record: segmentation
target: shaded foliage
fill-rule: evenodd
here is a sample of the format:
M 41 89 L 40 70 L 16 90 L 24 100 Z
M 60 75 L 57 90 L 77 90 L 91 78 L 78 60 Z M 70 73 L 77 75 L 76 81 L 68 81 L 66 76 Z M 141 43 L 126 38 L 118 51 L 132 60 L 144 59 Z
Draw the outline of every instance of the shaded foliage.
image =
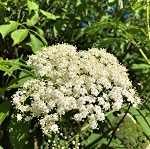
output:
M 149 21 L 150 7 L 149 1 L 125 0 L 109 0 L 105 1 L 91 0 L 32 0 L 4 0 L 0 2 L 0 83 L 0 124 L 3 123 L 0 127 L 0 148 L 7 146 L 7 148 L 18 147 L 18 145 L 23 148 L 24 143 L 26 148 L 29 146 L 28 141 L 34 148 L 34 143 L 37 142 L 38 146 L 42 148 L 42 146 L 46 148 L 45 142 L 46 138 L 39 135 L 37 131 L 39 128 L 33 123 L 34 127 L 30 128 L 30 133 L 27 125 L 23 132 L 19 129 L 25 125 L 23 122 L 17 123 L 13 117 L 15 113 L 12 109 L 13 105 L 10 105 L 11 97 L 16 90 L 24 83 L 24 81 L 35 76 L 29 71 L 33 68 L 26 66 L 27 55 L 35 53 L 41 49 L 41 47 L 64 42 L 77 46 L 79 50 L 84 50 L 92 47 L 101 48 L 106 48 L 108 52 L 114 54 L 119 60 L 123 64 L 129 69 L 130 78 L 142 99 L 142 103 L 137 110 L 133 109 L 128 111 L 130 112 L 141 126 L 141 128 L 147 138 L 150 138 L 149 130 L 150 126 L 149 112 L 150 108 L 149 104 L 150 100 L 150 50 L 150 25 Z M 81 138 L 82 143 L 88 148 L 97 147 L 105 148 L 109 139 L 109 135 L 104 135 L 105 133 L 109 133 L 113 128 L 111 125 L 111 121 L 117 114 L 111 114 L 105 122 L 107 125 L 100 124 L 102 131 L 91 132 L 88 129 L 86 132 Z M 120 140 L 116 140 L 110 144 L 111 148 L 120 145 Z M 10 143 L 4 139 L 6 138 L 6 131 L 10 133 Z M 16 127 L 18 128 L 15 135 L 20 137 L 12 137 L 12 133 Z M 85 138 L 90 141 L 86 143 Z M 9 128 L 5 124 L 10 124 Z M 70 134 L 67 129 L 68 134 L 65 134 L 69 136 Z M 26 138 L 28 140 L 25 145 Z M 6 109 L 3 108 L 5 104 Z M 121 111 L 124 112 L 125 108 Z

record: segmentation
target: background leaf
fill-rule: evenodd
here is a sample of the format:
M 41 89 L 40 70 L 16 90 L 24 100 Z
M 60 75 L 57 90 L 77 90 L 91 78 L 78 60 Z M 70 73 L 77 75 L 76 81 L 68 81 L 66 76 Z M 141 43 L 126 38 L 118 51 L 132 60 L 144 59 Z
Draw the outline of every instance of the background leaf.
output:
M 10 101 L 6 101 L 1 104 L 0 105 L 0 126 L 1 124 L 4 120 L 8 114 L 11 106 L 11 102 Z
M 16 111 L 15 114 L 13 114 L 11 118 L 11 122 L 9 127 L 10 139 L 12 144 L 14 148 L 15 149 L 19 149 L 23 148 L 25 142 L 27 138 L 29 132 L 30 124 L 29 122 L 21 121 L 17 121 L 16 115 Z
M 106 40 L 102 42 L 101 42 L 99 47 L 106 47 L 111 44 L 114 44 L 118 42 L 123 42 L 125 40 L 121 39 L 114 38 Z
M 54 15 L 53 14 L 46 11 L 40 9 L 40 11 L 43 15 L 47 17 L 47 19 L 56 20 L 58 18 L 60 18 L 60 16 Z

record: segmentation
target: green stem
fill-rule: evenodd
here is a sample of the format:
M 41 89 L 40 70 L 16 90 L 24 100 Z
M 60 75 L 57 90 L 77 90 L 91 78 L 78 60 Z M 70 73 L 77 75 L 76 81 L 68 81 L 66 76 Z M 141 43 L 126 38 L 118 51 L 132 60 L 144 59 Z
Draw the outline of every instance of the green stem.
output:
M 134 38 L 131 42 L 135 45 L 136 45 L 136 46 L 143 57 L 147 62 L 150 66 L 150 61 L 145 54 L 138 44 L 134 41 Z
M 18 53 L 18 49 L 15 45 L 15 51 L 16 57 L 18 60 L 19 56 Z
M 78 149 L 79 135 L 77 132 L 75 143 L 75 149 Z
M 81 128 L 81 132 L 88 128 L 89 126 L 89 124 L 86 124 L 85 126 Z
M 81 126 L 79 122 L 78 124 L 78 133 L 76 134 L 75 145 L 75 149 L 79 149 L 78 144 L 79 143 L 79 139 L 81 131 Z

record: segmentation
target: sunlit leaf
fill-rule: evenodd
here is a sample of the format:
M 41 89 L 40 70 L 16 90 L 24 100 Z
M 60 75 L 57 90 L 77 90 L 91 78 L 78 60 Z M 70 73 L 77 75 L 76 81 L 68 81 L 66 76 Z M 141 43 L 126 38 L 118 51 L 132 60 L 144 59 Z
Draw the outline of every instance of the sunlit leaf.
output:
M 14 30 L 18 27 L 19 23 L 14 21 L 9 21 L 9 23 L 5 25 L 0 25 L 0 33 L 1 33 L 3 38 L 5 38 L 6 35 L 10 32 Z
M 58 18 L 60 18 L 60 16 L 57 16 L 51 13 L 40 9 L 40 12 L 45 16 L 46 16 L 47 19 L 56 20 Z
M 33 11 L 29 16 L 27 19 L 27 25 L 29 26 L 33 26 L 38 22 L 39 16 L 38 11 Z
M 133 64 L 131 67 L 131 69 L 141 69 L 150 68 L 150 65 L 146 64 Z
M 44 36 L 44 31 L 40 28 L 36 26 L 35 27 L 37 30 L 39 34 L 39 35 Z
M 43 44 L 39 39 L 34 36 L 35 35 L 30 34 L 31 43 L 32 51 L 35 53 L 40 50 L 43 46 Z
M 29 10 L 37 10 L 39 8 L 38 4 L 37 4 L 34 2 L 29 0 L 27 1 Z
M 18 3 L 18 0 L 14 0 L 14 3 Z
M 57 28 L 56 30 L 56 26 L 53 27 L 54 36 L 57 37 L 58 33 Z
M 14 41 L 13 46 L 16 44 L 20 43 L 21 42 L 26 38 L 28 34 L 28 30 L 26 29 L 19 29 L 11 33 L 11 37 L 13 40 Z
M 11 73 L 8 73 L 12 75 L 14 71 L 20 69 L 20 66 L 16 65 L 13 65 L 13 66 L 9 68 L 9 72 Z M 6 72 L 4 75 L 7 74 Z
M 130 111 L 130 112 L 137 120 L 137 121 L 140 125 L 143 132 L 149 137 L 150 137 L 150 130 L 149 132 L 150 128 L 150 117 L 146 114 L 150 112 L 149 111 L 136 109 L 135 108 L 131 108 Z
M 78 5 L 82 4 L 81 0 L 77 0 L 76 6 L 80 6 Z
M 5 72 L 9 75 L 11 76 L 12 72 L 11 74 L 11 70 L 10 70 L 4 66 L 0 65 L 0 70 Z
M 47 45 L 48 47 L 48 44 L 45 38 L 44 37 L 44 36 L 39 35 L 39 36 L 46 47 Z

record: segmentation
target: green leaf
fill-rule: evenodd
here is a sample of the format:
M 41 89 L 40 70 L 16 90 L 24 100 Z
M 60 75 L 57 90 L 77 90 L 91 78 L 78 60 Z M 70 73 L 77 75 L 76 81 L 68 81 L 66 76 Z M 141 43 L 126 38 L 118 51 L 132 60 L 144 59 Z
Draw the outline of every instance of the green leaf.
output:
M 3 149 L 2 145 L 1 147 L 0 145 L 0 149 Z
M 0 25 L 0 32 L 2 35 L 3 39 L 4 39 L 6 35 L 10 32 L 14 30 L 18 27 L 19 23 L 14 21 L 9 21 L 9 23 L 5 25 Z
M 37 10 L 39 8 L 38 4 L 35 3 L 35 2 L 28 0 L 28 2 L 27 2 L 29 10 Z
M 33 35 L 31 33 L 30 35 L 31 43 L 32 51 L 35 53 L 40 50 L 41 50 L 42 46 L 43 48 L 43 43 L 37 38 Z
M 133 64 L 131 67 L 131 69 L 141 69 L 150 68 L 150 65 L 146 64 Z
M 2 2 L 0 0 L 0 5 L 4 7 L 7 11 L 10 11 L 10 7 L 8 7 L 7 2 L 8 1 Z
M 33 79 L 33 76 L 30 71 L 24 70 L 20 73 L 18 83 L 22 85 L 25 84 L 23 83 L 30 79 Z
M 4 5 L 7 6 L 7 2 L 5 1 L 6 2 L 1 2 L 0 0 L 0 5 Z
M 23 69 L 19 76 L 19 78 L 17 79 L 12 80 L 7 86 L 6 89 L 9 89 L 18 88 L 24 84 L 24 81 L 25 83 L 28 79 L 29 80 L 33 79 L 33 74 L 29 71 L 25 69 Z
M 55 25 L 53 27 L 54 36 L 57 37 L 58 33 L 58 32 Z
M 46 16 L 47 19 L 56 20 L 58 18 L 60 18 L 60 16 L 53 15 L 53 14 L 40 9 L 40 12 L 45 16 Z
M 5 92 L 6 88 L 2 87 L 4 88 L 0 88 L 0 96 Z
M 76 6 L 80 6 L 78 5 L 82 4 L 81 0 L 77 0 L 76 5 Z
M 110 38 L 112 39 L 108 39 L 106 40 L 101 42 L 99 46 L 100 47 L 104 47 L 108 45 L 117 43 L 118 42 L 123 42 L 125 40 L 116 38 Z
M 16 79 L 12 79 L 7 86 L 4 91 L 7 89 L 9 89 L 18 88 L 24 84 L 24 81 L 25 83 L 28 79 L 29 80 L 33 79 L 33 74 L 31 73 L 32 72 L 25 69 L 23 69 L 20 74 L 19 76 L 20 77 Z M 3 94 L 3 90 L 1 91 L 0 89 L 0 94 L 2 92 Z
M 148 115 L 149 111 L 145 110 L 147 109 L 142 110 L 136 109 L 135 108 L 131 108 L 129 112 L 135 117 L 137 121 L 140 125 L 143 132 L 149 137 L 150 137 L 150 130 L 149 132 L 150 128 L 150 117 Z
M 16 65 L 11 65 L 13 66 L 9 68 L 9 70 L 10 72 L 8 73 L 12 75 L 15 70 L 19 70 L 20 68 L 20 66 Z M 7 71 L 4 75 L 8 74 Z
M 1 124 L 4 120 L 8 114 L 11 106 L 11 102 L 10 101 L 6 101 L 1 104 L 0 105 L 0 126 Z
M 39 35 L 38 35 L 41 39 L 45 46 L 48 46 L 48 44 L 46 40 L 43 36 Z
M 16 65 L 26 67 L 26 64 L 19 62 L 19 59 L 12 59 L 10 60 L 6 60 L 0 61 L 0 64 L 5 65 L 12 66 Z
M 15 84 L 11 85 L 8 87 L 7 88 L 7 89 L 11 89 L 18 88 L 23 84 Z
M 62 29 L 63 29 L 68 25 L 64 24 L 63 23 L 61 20 L 57 20 L 55 24 L 53 26 L 53 32 L 55 37 L 57 37 L 60 33 L 61 35 Z
M 31 12 L 31 13 L 27 19 L 27 25 L 29 26 L 33 26 L 38 22 L 39 16 L 38 11 L 35 11 Z
M 82 28 L 79 32 L 75 38 L 75 40 L 76 40 L 81 37 L 85 34 L 85 29 L 87 28 Z
M 88 143 L 85 145 L 87 146 L 94 142 L 96 140 L 100 140 L 98 139 L 102 136 L 100 134 L 94 133 L 90 135 L 88 139 Z
M 14 3 L 18 3 L 18 0 L 14 0 Z
M 5 88 L 7 89 L 8 87 L 16 83 L 18 79 L 17 77 L 16 79 L 14 78 L 10 80 L 8 84 Z
M 37 30 L 39 34 L 39 35 L 44 36 L 44 31 L 40 28 L 35 26 L 35 27 Z
M 105 135 L 105 138 L 104 136 L 99 134 L 100 133 L 92 133 L 88 138 L 86 142 L 85 143 L 85 148 L 87 149 L 92 148 L 93 149 L 97 147 L 99 143 L 100 144 L 107 144 L 107 140 Z
M 0 70 L 6 72 L 11 75 L 11 73 L 9 69 L 1 65 L 0 66 Z
M 28 30 L 26 29 L 19 29 L 11 33 L 11 37 L 13 40 L 14 41 L 13 46 L 16 44 L 20 43 L 21 42 L 26 38 L 28 34 Z
M 4 66 L 0 65 L 0 70 L 5 72 L 6 73 L 10 76 L 12 75 L 12 74 L 11 70 L 10 70 Z
M 45 38 L 44 39 L 44 34 L 43 30 L 35 26 L 36 30 L 37 28 L 38 34 L 36 34 L 40 37 L 45 46 L 48 46 L 48 44 Z
M 122 33 L 119 34 L 121 35 L 129 41 L 133 39 L 134 39 L 134 38 L 133 34 L 128 33 L 128 32 L 125 31 Z
M 85 34 L 86 33 L 91 36 L 95 35 L 100 29 L 99 26 L 98 27 L 88 28 L 85 30 Z
M 23 147 L 28 136 L 30 125 L 30 123 L 29 122 L 21 121 L 17 121 L 16 115 L 16 111 L 15 114 L 12 115 L 10 124 L 9 128 L 10 136 L 10 140 L 12 144 L 14 149 L 19 149 L 23 148 Z

